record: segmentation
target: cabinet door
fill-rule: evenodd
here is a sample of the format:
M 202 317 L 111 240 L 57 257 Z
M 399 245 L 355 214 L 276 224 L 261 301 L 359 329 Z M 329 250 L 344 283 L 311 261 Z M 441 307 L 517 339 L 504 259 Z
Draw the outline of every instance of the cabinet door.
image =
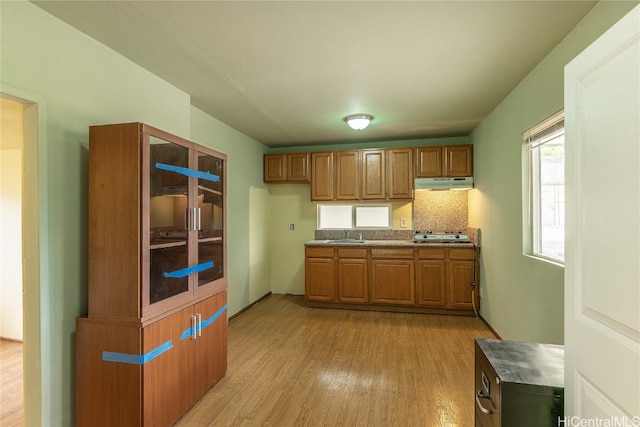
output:
M 148 150 L 149 163 L 143 166 L 143 205 L 142 209 L 143 253 L 149 253 L 148 257 L 143 257 L 142 280 L 142 310 L 144 315 L 167 308 L 182 298 L 188 298 L 191 290 L 188 276 L 178 273 L 189 267 L 189 230 L 190 226 L 189 203 L 189 177 L 179 171 L 186 170 L 190 167 L 190 146 L 151 135 L 145 134 L 144 150 Z
M 264 182 L 283 182 L 287 180 L 287 160 L 285 154 L 267 154 L 263 156 L 264 163 L 263 170 L 264 176 L 263 178 Z
M 444 176 L 442 167 L 443 163 L 443 147 L 439 146 L 433 147 L 418 147 L 416 150 L 416 177 L 423 178 L 440 177 Z
M 333 258 L 307 258 L 305 262 L 305 296 L 308 301 L 335 301 L 335 262 Z
M 348 303 L 364 303 L 368 302 L 367 269 L 367 259 L 338 258 L 338 301 Z
M 399 149 L 390 149 L 386 150 L 387 154 L 387 166 L 388 186 L 387 191 L 389 199 L 412 199 L 414 191 L 414 181 L 412 148 L 401 148 Z
M 327 201 L 334 200 L 334 156 L 332 152 L 325 152 L 321 153 L 312 153 L 312 168 L 311 191 L 311 200 L 316 201 Z
M 190 264 L 194 269 L 192 275 L 194 282 L 193 288 L 195 293 L 208 291 L 217 285 L 223 286 L 225 281 L 226 257 L 224 253 L 225 205 L 225 156 L 210 150 L 204 151 L 194 151 L 194 161 L 198 174 L 194 179 L 195 186 L 194 192 L 197 196 L 194 202 L 196 226 L 192 232 L 194 244 L 191 248 L 193 253 Z
M 309 182 L 310 178 L 310 170 L 309 165 L 310 157 L 310 153 L 293 153 L 286 155 L 287 163 L 287 173 L 286 177 L 288 182 Z
M 472 289 L 472 283 L 474 283 L 474 273 L 475 275 L 474 261 L 470 260 L 451 260 L 449 264 L 449 307 L 468 308 L 472 308 L 472 292 L 476 293 L 476 290 Z
M 361 173 L 362 179 L 362 199 L 367 200 L 386 199 L 386 179 L 385 154 L 385 150 L 361 150 L 362 162 L 362 169 Z
M 443 258 L 442 260 L 419 260 L 417 264 L 417 304 L 423 306 L 433 306 L 442 307 L 447 304 L 446 283 L 446 262 Z
M 342 151 L 335 153 L 336 161 L 336 200 L 359 200 L 359 151 Z
M 473 176 L 473 145 L 461 145 L 459 146 L 449 146 L 445 147 L 444 158 L 445 159 L 444 170 L 445 176 L 452 177 L 468 177 Z
M 190 308 L 158 321 L 142 329 L 142 353 L 144 357 L 142 374 L 143 416 L 142 425 L 149 426 L 170 425 L 182 415 L 190 406 L 189 395 L 183 388 L 183 381 L 185 377 L 180 351 L 176 351 L 180 346 L 180 338 L 181 325 L 178 319 L 182 319 L 191 312 Z
M 414 260 L 372 260 L 371 276 L 371 302 L 374 303 L 398 305 L 415 305 L 414 266 Z
M 195 400 L 200 398 L 207 391 L 225 374 L 227 366 L 227 319 L 226 290 L 213 296 L 195 305 L 193 311 L 197 318 L 197 338 L 192 342 L 193 352 L 193 371 Z

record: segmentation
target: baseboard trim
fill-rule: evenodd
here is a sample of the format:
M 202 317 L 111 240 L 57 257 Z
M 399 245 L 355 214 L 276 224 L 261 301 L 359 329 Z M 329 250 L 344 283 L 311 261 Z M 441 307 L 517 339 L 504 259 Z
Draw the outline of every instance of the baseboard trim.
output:
M 495 336 L 498 339 L 502 339 L 502 338 L 493 328 L 484 317 L 480 316 L 478 316 L 489 329 Z
M 273 294 L 270 290 L 269 292 L 251 303 L 247 306 L 236 313 L 234 315 L 230 316 L 228 320 L 231 321 L 233 320 L 243 313 L 250 309 L 254 306 L 267 298 Z

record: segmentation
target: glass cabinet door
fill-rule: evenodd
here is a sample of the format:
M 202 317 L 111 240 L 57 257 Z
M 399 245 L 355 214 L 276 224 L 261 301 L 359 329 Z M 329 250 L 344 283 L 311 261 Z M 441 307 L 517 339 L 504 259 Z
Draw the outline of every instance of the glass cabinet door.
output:
M 198 265 L 203 267 L 198 273 L 197 286 L 201 287 L 211 282 L 224 277 L 224 256 L 223 252 L 224 224 L 224 194 L 224 160 L 209 154 L 198 152 L 196 157 L 198 173 L 197 180 L 198 226 Z
M 150 187 L 148 204 L 149 208 L 149 237 L 150 259 L 149 284 L 149 304 L 154 304 L 179 294 L 189 292 L 189 277 L 185 270 L 189 266 L 188 251 L 188 228 L 190 219 L 188 208 L 188 190 L 189 178 L 178 171 L 189 166 L 189 148 L 155 137 L 150 135 L 150 176 L 149 183 Z

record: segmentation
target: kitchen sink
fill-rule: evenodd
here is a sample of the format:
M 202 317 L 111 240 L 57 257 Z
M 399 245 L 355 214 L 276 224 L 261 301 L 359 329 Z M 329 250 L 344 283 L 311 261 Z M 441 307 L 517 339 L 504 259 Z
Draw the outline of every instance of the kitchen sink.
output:
M 360 244 L 365 243 L 365 240 L 351 239 L 337 239 L 335 240 L 324 240 L 323 243 L 343 243 L 356 244 Z

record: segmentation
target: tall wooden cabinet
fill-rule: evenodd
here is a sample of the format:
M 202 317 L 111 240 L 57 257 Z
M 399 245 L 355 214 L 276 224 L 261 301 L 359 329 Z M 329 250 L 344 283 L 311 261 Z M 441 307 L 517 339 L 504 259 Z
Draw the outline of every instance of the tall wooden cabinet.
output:
M 76 324 L 76 426 L 142 425 L 149 426 L 171 425 L 203 395 L 226 371 L 226 291 L 227 287 L 225 213 L 226 155 L 140 123 L 90 127 L 89 178 L 89 253 L 88 316 L 78 318 Z

